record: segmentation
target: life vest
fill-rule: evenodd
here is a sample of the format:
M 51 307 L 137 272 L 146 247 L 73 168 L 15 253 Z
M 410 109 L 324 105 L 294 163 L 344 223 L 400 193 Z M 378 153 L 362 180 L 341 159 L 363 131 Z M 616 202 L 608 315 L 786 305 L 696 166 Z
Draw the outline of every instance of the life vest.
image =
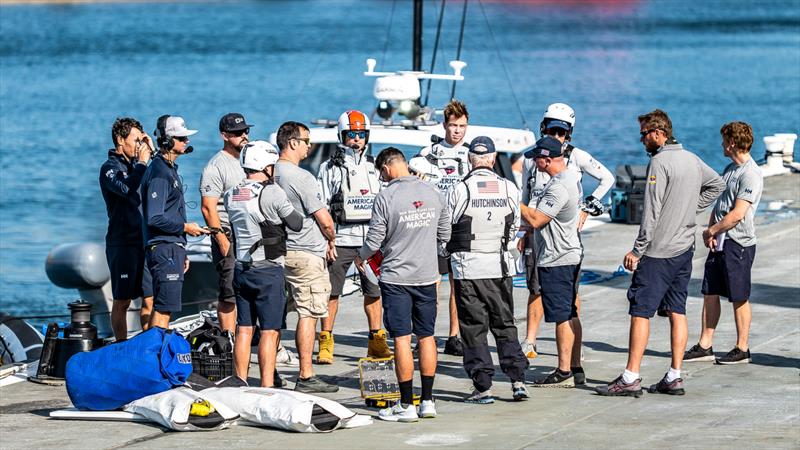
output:
M 462 180 L 467 189 L 467 199 L 461 206 L 460 216 L 457 210 L 454 217 L 458 217 L 452 228 L 451 238 L 446 247 L 450 253 L 463 252 L 498 254 L 502 265 L 504 275 L 508 273 L 503 255 L 508 249 L 508 233 L 513 224 L 514 217 L 512 202 L 516 202 L 516 198 L 510 198 L 508 190 L 507 180 L 500 178 L 488 168 L 480 168 L 471 172 Z M 476 173 L 491 174 L 491 176 L 476 176 Z M 503 223 L 502 227 L 498 226 L 498 222 Z
M 462 144 L 452 147 L 447 146 L 439 143 L 423 150 L 419 155 L 424 157 L 434 166 L 438 169 L 438 173 L 431 173 L 429 179 L 435 183 L 440 192 L 445 193 L 452 185 L 456 184 L 464 178 L 470 170 L 470 166 L 468 158 L 468 148 Z
M 380 185 L 372 156 L 366 155 L 362 158 L 360 164 L 349 163 L 344 160 L 344 155 L 339 149 L 337 154 L 328 162 L 328 170 L 340 169 L 342 176 L 339 191 L 331 195 L 330 210 L 332 217 L 337 224 L 345 224 L 366 223 L 370 221 L 372 214 L 372 207 Z
M 268 221 L 265 214 L 260 205 L 260 197 L 267 183 L 247 181 L 228 192 L 226 202 L 232 230 L 235 238 L 236 259 L 241 262 L 248 263 L 260 262 L 268 259 L 273 260 L 286 254 L 286 243 L 287 233 L 283 224 L 273 224 Z

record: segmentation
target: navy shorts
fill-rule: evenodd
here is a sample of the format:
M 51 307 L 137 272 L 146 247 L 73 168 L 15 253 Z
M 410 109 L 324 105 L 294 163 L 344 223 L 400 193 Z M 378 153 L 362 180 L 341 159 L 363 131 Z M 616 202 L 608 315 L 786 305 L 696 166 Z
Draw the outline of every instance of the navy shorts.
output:
M 160 243 L 155 245 L 148 245 L 146 253 L 147 261 L 152 277 L 154 300 L 154 310 L 161 313 L 173 313 L 178 312 L 183 308 L 181 299 L 184 276 L 183 272 L 186 256 L 185 248 L 174 243 Z
M 283 266 L 272 266 L 252 267 L 246 270 L 237 264 L 234 274 L 233 287 L 237 293 L 236 299 L 237 315 L 237 325 L 250 327 L 256 325 L 256 319 L 261 330 L 279 330 L 285 328 L 286 302 Z
M 142 296 L 142 282 L 144 266 L 144 249 L 140 246 L 106 246 L 106 256 L 111 277 L 112 293 L 113 299 L 118 300 L 130 300 Z
M 632 278 L 631 285 L 627 292 L 627 296 L 630 303 L 629 315 L 639 317 L 652 318 L 657 312 L 661 315 L 666 316 L 671 312 L 685 315 L 685 307 L 688 294 L 688 285 L 691 277 L 693 249 L 689 249 L 681 255 L 669 258 L 655 258 L 643 256 L 640 260 Z
M 719 295 L 727 298 L 732 302 L 740 302 L 749 300 L 751 289 L 751 270 L 756 251 L 756 246 L 743 247 L 731 239 L 725 239 L 722 252 L 709 252 L 705 265 L 705 269 L 701 292 L 706 295 Z
M 434 335 L 435 324 L 437 313 L 437 298 L 436 285 L 414 286 L 399 285 L 379 282 L 382 295 L 384 325 L 389 334 L 393 338 L 415 334 L 418 338 L 432 336 Z
M 545 321 L 549 323 L 560 323 L 577 317 L 576 299 L 578 286 L 578 278 L 580 271 L 580 264 L 550 267 L 538 267 L 538 275 L 541 288 L 542 303 Z

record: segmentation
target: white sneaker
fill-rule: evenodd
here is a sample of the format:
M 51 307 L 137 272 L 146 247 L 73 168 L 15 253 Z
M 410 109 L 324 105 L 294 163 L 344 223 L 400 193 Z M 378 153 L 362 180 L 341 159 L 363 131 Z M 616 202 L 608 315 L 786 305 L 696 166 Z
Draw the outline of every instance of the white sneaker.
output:
M 433 400 L 422 400 L 418 408 L 418 413 L 419 417 L 424 418 L 434 418 L 438 415 L 435 408 L 435 404 Z
M 286 348 L 281 344 L 278 348 L 276 356 L 276 364 L 295 367 L 299 366 L 299 360 L 291 351 Z
M 400 402 L 389 408 L 381 409 L 378 414 L 378 418 L 385 421 L 402 422 L 414 422 L 418 421 L 419 417 L 417 413 L 416 408 L 413 404 L 405 408 L 403 408 Z

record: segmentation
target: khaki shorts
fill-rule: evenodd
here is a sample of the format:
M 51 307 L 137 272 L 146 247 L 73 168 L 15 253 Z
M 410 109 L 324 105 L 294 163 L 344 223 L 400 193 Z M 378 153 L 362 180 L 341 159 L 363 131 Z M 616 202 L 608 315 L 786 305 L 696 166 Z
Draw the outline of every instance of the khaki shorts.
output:
M 288 290 L 288 311 L 296 311 L 300 317 L 324 318 L 328 316 L 328 304 L 331 288 L 327 266 L 325 259 L 307 252 L 288 250 L 285 259 L 285 278 Z

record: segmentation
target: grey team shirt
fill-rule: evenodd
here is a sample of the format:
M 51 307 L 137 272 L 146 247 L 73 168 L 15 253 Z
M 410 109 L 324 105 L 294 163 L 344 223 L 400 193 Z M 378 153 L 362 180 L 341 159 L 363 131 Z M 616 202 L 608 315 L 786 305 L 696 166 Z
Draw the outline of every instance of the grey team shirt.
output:
M 380 249 L 383 255 L 380 280 L 385 283 L 401 285 L 422 286 L 435 283 L 439 278 L 437 257 L 439 246 L 449 241 L 451 232 L 450 214 L 443 197 L 435 186 L 414 176 L 408 176 L 392 180 L 376 197 L 368 232 L 364 244 L 359 251 L 360 257 L 365 260 Z
M 713 203 L 725 188 L 725 184 L 719 175 L 694 154 L 684 149 L 681 144 L 669 144 L 662 147 L 658 153 L 652 157 L 648 167 L 642 221 L 632 252 L 637 257 L 671 258 L 681 254 L 694 247 L 696 227 L 696 215 Z
M 200 192 L 202 197 L 218 197 L 217 211 L 219 216 L 220 222 L 223 227 L 230 228 L 230 223 L 229 218 L 223 202 L 223 196 L 225 192 L 238 185 L 241 181 L 245 179 L 245 174 L 238 159 L 222 150 L 211 158 L 203 170 L 200 181 Z
M 756 239 L 754 221 L 755 212 L 758 206 L 761 197 L 763 186 L 763 177 L 760 169 L 752 158 L 740 166 L 733 162 L 725 168 L 722 177 L 727 187 L 717 201 L 712 211 L 714 223 L 718 222 L 734 208 L 737 198 L 751 203 L 743 219 L 733 228 L 727 232 L 727 238 L 732 239 L 743 247 L 748 247 L 756 244 Z
M 551 178 L 544 187 L 542 194 L 538 199 L 534 199 L 536 209 L 552 219 L 547 225 L 534 231 L 535 247 L 537 251 L 537 266 L 542 267 L 550 267 L 576 265 L 581 262 L 583 255 L 583 250 L 578 231 L 579 205 L 582 198 L 582 190 L 579 173 L 573 170 L 565 169 Z
M 294 209 L 304 216 L 302 231 L 296 232 L 287 229 L 287 250 L 304 251 L 325 258 L 327 250 L 327 241 L 313 216 L 315 212 L 326 207 L 316 178 L 309 172 L 290 162 L 279 160 L 275 166 L 275 181 L 285 192 Z

